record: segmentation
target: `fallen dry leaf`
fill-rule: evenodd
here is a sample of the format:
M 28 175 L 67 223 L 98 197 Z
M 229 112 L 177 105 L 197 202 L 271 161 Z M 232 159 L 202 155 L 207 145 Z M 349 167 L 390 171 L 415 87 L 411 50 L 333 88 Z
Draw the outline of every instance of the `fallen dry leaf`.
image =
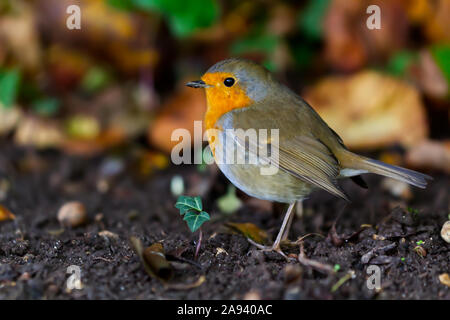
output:
M 44 119 L 30 116 L 26 116 L 18 124 L 15 134 L 14 139 L 17 144 L 23 146 L 32 146 L 43 149 L 46 148 L 59 147 L 63 142 L 65 138 L 63 131 L 57 122 L 49 119 Z
M 119 236 L 117 234 L 107 230 L 104 230 L 97 233 L 99 234 L 97 235 L 108 238 L 115 240 L 119 239 Z
M 82 32 L 71 30 L 66 27 L 67 14 L 65 9 L 74 2 L 70 0 L 41 0 L 36 2 L 36 10 L 41 31 L 53 43 L 62 43 L 97 51 L 119 69 L 124 72 L 129 73 L 139 72 L 143 69 L 152 69 L 158 61 L 160 55 L 154 47 L 155 39 L 159 28 L 155 24 L 156 19 L 149 19 L 139 14 L 115 9 L 104 1 L 81 0 L 77 1 L 82 13 Z M 140 30 L 148 30 L 143 38 Z
M 305 92 L 303 96 L 306 100 L 341 137 L 347 146 L 354 149 L 367 149 L 383 147 L 398 143 L 407 146 L 418 144 L 428 136 L 428 129 L 425 111 L 418 92 L 415 88 L 400 80 L 374 71 L 362 71 L 352 76 L 346 77 L 330 77 L 326 78 Z
M 23 114 L 23 113 L 19 107 L 15 106 L 11 108 L 5 108 L 0 104 L 0 136 L 6 135 L 7 134 L 12 131 L 16 127 L 20 120 Z
M 41 49 L 37 32 L 35 17 L 32 6 L 27 2 L 19 2 L 13 4 L 12 14 L 4 14 L 2 11 L 2 17 L 0 20 L 0 47 L 3 47 L 11 52 L 20 65 L 28 70 L 33 71 L 37 70 L 40 66 L 41 54 Z
M 424 19 L 425 23 L 425 33 L 430 40 L 434 42 L 441 42 L 449 41 L 450 37 L 450 29 L 448 23 L 450 16 L 450 1 L 446 0 L 429 1 L 421 0 L 429 3 L 427 4 L 431 7 L 430 14 Z
M 332 66 L 336 69 L 347 71 L 357 70 L 370 61 L 376 62 L 384 59 L 403 46 L 407 38 L 408 28 L 408 20 L 406 11 L 402 4 L 402 0 L 380 1 L 382 0 L 332 0 L 324 20 L 324 30 L 325 56 Z M 376 5 L 380 7 L 381 15 L 381 29 L 371 29 L 367 28 L 366 21 L 369 16 L 365 10 L 371 5 Z
M 223 253 L 224 254 L 228 255 L 227 251 L 224 249 L 219 247 L 217 248 L 216 249 L 216 256 L 218 256 L 218 255 Z
M 408 166 L 420 169 L 434 169 L 441 170 L 445 172 L 450 173 L 450 140 L 440 141 L 425 140 L 419 144 L 412 147 L 407 153 L 405 159 L 406 163 Z
M 70 154 L 79 155 L 92 155 L 97 154 L 106 149 L 110 147 L 118 145 L 124 141 L 125 135 L 121 129 L 112 127 L 104 130 L 93 140 L 77 139 L 66 139 L 62 147 L 66 153 Z
M 63 47 L 61 44 L 53 44 L 46 50 L 46 59 L 48 62 L 48 73 L 52 81 L 52 85 L 53 85 L 60 90 L 72 90 L 78 85 L 84 75 L 92 64 L 91 59 L 80 51 Z
M 11 212 L 5 207 L 1 205 L 0 206 L 0 221 L 14 220 L 15 218 L 14 214 Z
M 450 277 L 448 273 L 444 273 L 444 274 L 439 275 L 439 279 L 441 283 L 449 287 L 450 287 Z
M 189 290 L 198 287 L 203 284 L 206 280 L 206 277 L 203 275 L 201 275 L 195 282 L 186 284 L 182 283 L 176 284 L 170 284 L 166 286 L 170 289 L 177 290 Z
M 242 234 L 246 237 L 260 244 L 262 244 L 266 243 L 268 239 L 268 235 L 265 231 L 260 229 L 255 225 L 251 223 L 227 223 L 226 226 L 233 230 L 238 232 Z
M 131 237 L 130 240 L 133 246 L 136 253 L 140 258 L 145 270 L 146 270 L 147 274 L 164 282 L 165 282 L 171 279 L 173 275 L 173 270 L 170 264 L 166 259 L 163 247 L 161 243 L 156 243 L 144 249 L 142 241 L 135 237 Z

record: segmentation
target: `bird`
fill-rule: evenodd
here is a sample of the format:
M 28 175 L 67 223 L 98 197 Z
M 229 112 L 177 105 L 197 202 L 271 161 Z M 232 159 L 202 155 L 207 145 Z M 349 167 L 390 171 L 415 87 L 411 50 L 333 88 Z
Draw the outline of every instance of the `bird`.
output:
M 348 177 L 365 188 L 365 184 L 360 175 L 367 173 L 372 173 L 399 180 L 420 188 L 426 188 L 430 176 L 408 169 L 392 165 L 351 152 L 339 136 L 306 101 L 279 81 L 265 68 L 250 60 L 239 58 L 231 58 L 216 63 L 205 72 L 200 80 L 188 82 L 186 86 L 205 89 L 207 105 L 204 120 L 204 124 L 210 149 L 219 168 L 234 185 L 245 193 L 256 198 L 289 204 L 281 226 L 274 243 L 270 246 L 258 246 L 263 249 L 277 252 L 286 257 L 281 248 L 280 243 L 287 238 L 292 221 L 295 204 L 307 198 L 311 192 L 322 189 L 349 202 L 349 198 L 339 185 L 337 180 Z M 276 140 L 269 136 L 258 139 L 247 139 L 237 132 L 257 131 L 262 130 L 277 129 Z M 276 169 L 274 174 L 262 174 L 262 166 L 273 165 Z M 240 161 L 224 161 L 223 156 L 233 152 Z M 252 156 L 263 154 L 253 163 L 245 162 Z M 262 150 L 272 150 L 269 152 L 259 152 Z

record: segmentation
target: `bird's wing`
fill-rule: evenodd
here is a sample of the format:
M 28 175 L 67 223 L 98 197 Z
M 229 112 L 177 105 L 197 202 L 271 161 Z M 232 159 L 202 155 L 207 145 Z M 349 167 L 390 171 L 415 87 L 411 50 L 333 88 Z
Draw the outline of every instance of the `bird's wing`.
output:
M 251 153 L 259 153 L 254 157 L 258 157 L 264 163 L 269 163 L 290 174 L 301 180 L 327 191 L 346 200 L 349 200 L 337 183 L 337 179 L 340 169 L 338 162 L 329 149 L 319 140 L 310 136 L 295 135 L 289 137 L 280 133 L 278 141 L 270 138 L 264 141 L 259 136 L 257 142 L 247 140 L 242 136 L 231 131 L 227 130 L 227 134 L 242 148 Z M 263 150 L 270 150 L 270 152 L 260 152 Z M 251 143 L 258 144 L 252 146 Z
M 299 178 L 346 200 L 349 200 L 337 183 L 337 178 L 340 170 L 338 162 L 327 147 L 318 140 L 310 137 L 302 136 L 298 136 L 293 139 L 280 142 L 279 149 L 279 167 L 283 170 L 288 172 Z M 275 146 L 272 143 L 272 148 Z

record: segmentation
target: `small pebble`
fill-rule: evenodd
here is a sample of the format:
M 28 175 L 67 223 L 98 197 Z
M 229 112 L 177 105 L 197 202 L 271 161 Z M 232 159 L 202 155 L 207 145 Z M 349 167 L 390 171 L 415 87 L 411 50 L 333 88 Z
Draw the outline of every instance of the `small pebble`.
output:
M 75 227 L 79 226 L 83 224 L 87 221 L 87 215 L 85 207 L 81 202 L 73 201 L 74 202 L 69 202 L 65 204 L 59 209 L 57 217 L 61 225 L 68 227 Z
M 450 220 L 445 222 L 441 230 L 441 237 L 448 243 L 450 243 Z
M 255 290 L 251 290 L 245 294 L 243 298 L 243 300 L 262 300 L 261 296 L 259 292 Z

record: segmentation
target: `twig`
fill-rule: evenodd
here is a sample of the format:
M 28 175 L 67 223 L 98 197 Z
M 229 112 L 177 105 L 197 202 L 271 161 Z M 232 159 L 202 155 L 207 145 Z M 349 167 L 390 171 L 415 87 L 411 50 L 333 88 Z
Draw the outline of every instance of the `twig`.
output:
M 323 272 L 328 273 L 334 273 L 334 270 L 332 266 L 327 264 L 324 264 L 320 262 L 307 258 L 304 251 L 304 246 L 302 241 L 300 244 L 300 253 L 298 257 L 298 261 L 302 264 L 316 269 Z
M 316 235 L 317 236 L 322 237 L 320 238 L 325 238 L 325 236 L 321 234 L 317 233 L 308 233 L 310 234 L 302 235 L 304 236 L 298 238 L 298 239 L 293 243 L 298 244 L 302 243 L 303 240 L 310 236 Z
M 353 270 L 351 270 L 341 278 L 332 286 L 331 291 L 332 292 L 334 292 L 338 290 L 340 286 L 342 286 L 345 282 L 354 277 L 355 273 Z

